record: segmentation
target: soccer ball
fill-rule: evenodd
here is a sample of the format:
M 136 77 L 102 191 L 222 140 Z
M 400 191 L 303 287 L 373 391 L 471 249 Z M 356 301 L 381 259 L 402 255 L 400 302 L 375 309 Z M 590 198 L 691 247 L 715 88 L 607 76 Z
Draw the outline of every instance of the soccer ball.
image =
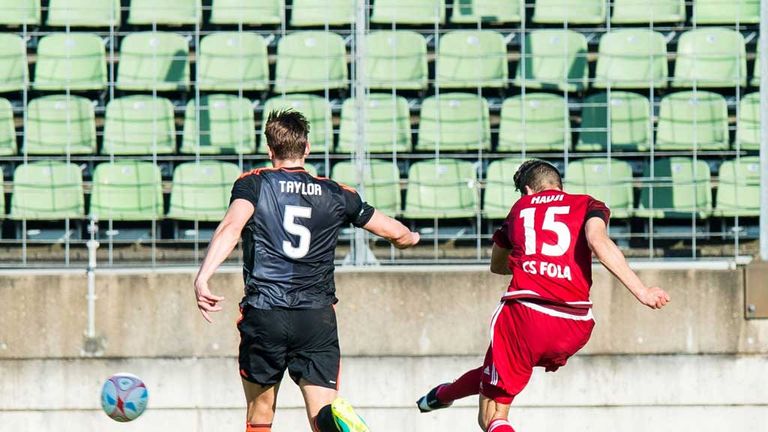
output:
M 136 419 L 143 413 L 147 405 L 148 399 L 148 392 L 146 387 L 142 380 L 136 376 L 128 373 L 119 373 L 112 376 L 106 380 L 102 388 L 101 401 L 103 411 L 112 419 L 119 422 L 128 422 Z

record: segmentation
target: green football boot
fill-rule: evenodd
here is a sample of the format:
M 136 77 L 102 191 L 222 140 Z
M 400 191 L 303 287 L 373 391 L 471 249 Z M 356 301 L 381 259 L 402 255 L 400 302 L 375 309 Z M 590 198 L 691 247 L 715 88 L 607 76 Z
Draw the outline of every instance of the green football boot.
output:
M 334 420 L 340 432 L 371 432 L 364 420 L 360 416 L 356 414 L 352 406 L 344 399 L 339 397 L 335 399 L 331 405 L 331 408 Z

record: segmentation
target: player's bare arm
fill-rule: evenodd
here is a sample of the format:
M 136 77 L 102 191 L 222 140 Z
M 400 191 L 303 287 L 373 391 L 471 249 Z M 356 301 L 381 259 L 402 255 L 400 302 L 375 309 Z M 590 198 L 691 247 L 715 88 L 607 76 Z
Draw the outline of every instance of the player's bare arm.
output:
M 662 289 L 658 287 L 648 287 L 641 281 L 637 275 L 628 265 L 622 252 L 608 236 L 606 224 L 602 219 L 593 217 L 588 220 L 585 225 L 586 237 L 590 248 L 601 263 L 643 304 L 653 309 L 659 309 L 663 307 L 671 300 L 669 295 Z
M 510 275 L 513 273 L 509 267 L 508 262 L 509 255 L 511 251 L 494 244 L 492 250 L 491 256 L 490 271 L 495 274 L 504 275 Z
M 231 254 L 238 242 L 242 229 L 253 214 L 254 208 L 252 204 L 246 200 L 236 199 L 232 203 L 223 219 L 218 226 L 209 245 L 207 253 L 194 282 L 196 300 L 201 313 L 208 322 L 212 322 L 209 312 L 217 312 L 222 309 L 219 303 L 225 299 L 211 293 L 208 284 L 210 278 L 225 259 Z
M 399 249 L 405 249 L 416 245 L 420 239 L 420 235 L 416 232 L 412 232 L 400 222 L 376 210 L 369 222 L 363 228 L 372 233 L 386 239 Z

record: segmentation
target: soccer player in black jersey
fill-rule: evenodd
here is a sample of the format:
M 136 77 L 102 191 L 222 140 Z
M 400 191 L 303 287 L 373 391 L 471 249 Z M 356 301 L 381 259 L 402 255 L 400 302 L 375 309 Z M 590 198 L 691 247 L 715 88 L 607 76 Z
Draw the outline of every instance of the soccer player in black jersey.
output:
M 211 322 L 210 313 L 220 311 L 223 298 L 211 293 L 207 282 L 218 267 L 233 250 L 241 236 L 243 240 L 245 295 L 241 302 L 242 318 L 238 324 L 241 340 L 239 358 L 240 372 L 247 401 L 247 432 L 270 432 L 279 385 L 286 369 L 302 391 L 310 423 L 314 432 L 367 432 L 368 428 L 347 402 L 337 396 L 340 356 L 335 313 L 334 254 L 339 230 L 351 223 L 388 240 L 399 248 L 408 248 L 419 242 L 419 235 L 409 230 L 399 222 L 379 212 L 363 201 L 355 190 L 328 179 L 314 177 L 302 168 L 311 148 L 308 140 L 309 124 L 300 112 L 287 110 L 269 113 L 265 131 L 272 168 L 257 169 L 242 175 L 233 186 L 229 209 L 216 230 L 194 283 L 197 303 L 204 318 Z

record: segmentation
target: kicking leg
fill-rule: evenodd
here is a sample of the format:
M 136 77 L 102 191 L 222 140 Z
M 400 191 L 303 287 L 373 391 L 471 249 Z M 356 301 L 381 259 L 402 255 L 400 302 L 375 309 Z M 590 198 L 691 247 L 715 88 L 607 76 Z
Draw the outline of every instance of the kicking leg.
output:
M 417 405 L 421 412 L 427 412 L 449 407 L 454 401 L 462 398 L 478 394 L 479 392 L 483 371 L 483 367 L 481 367 L 467 372 L 452 383 L 442 384 L 434 388 L 428 393 L 417 401 Z
M 364 421 L 356 414 L 350 404 L 342 398 L 338 397 L 337 390 L 310 384 L 305 380 L 300 380 L 300 386 L 304 397 L 310 424 L 314 432 L 370 432 Z
M 277 394 L 279 389 L 279 383 L 271 386 L 264 386 L 247 381 L 243 379 L 242 381 L 247 404 L 246 432 L 271 432 L 271 428 L 275 411 Z
M 514 432 L 514 430 L 507 420 L 510 407 L 510 405 L 497 402 L 481 394 L 480 399 L 478 422 L 482 430 L 488 432 Z

